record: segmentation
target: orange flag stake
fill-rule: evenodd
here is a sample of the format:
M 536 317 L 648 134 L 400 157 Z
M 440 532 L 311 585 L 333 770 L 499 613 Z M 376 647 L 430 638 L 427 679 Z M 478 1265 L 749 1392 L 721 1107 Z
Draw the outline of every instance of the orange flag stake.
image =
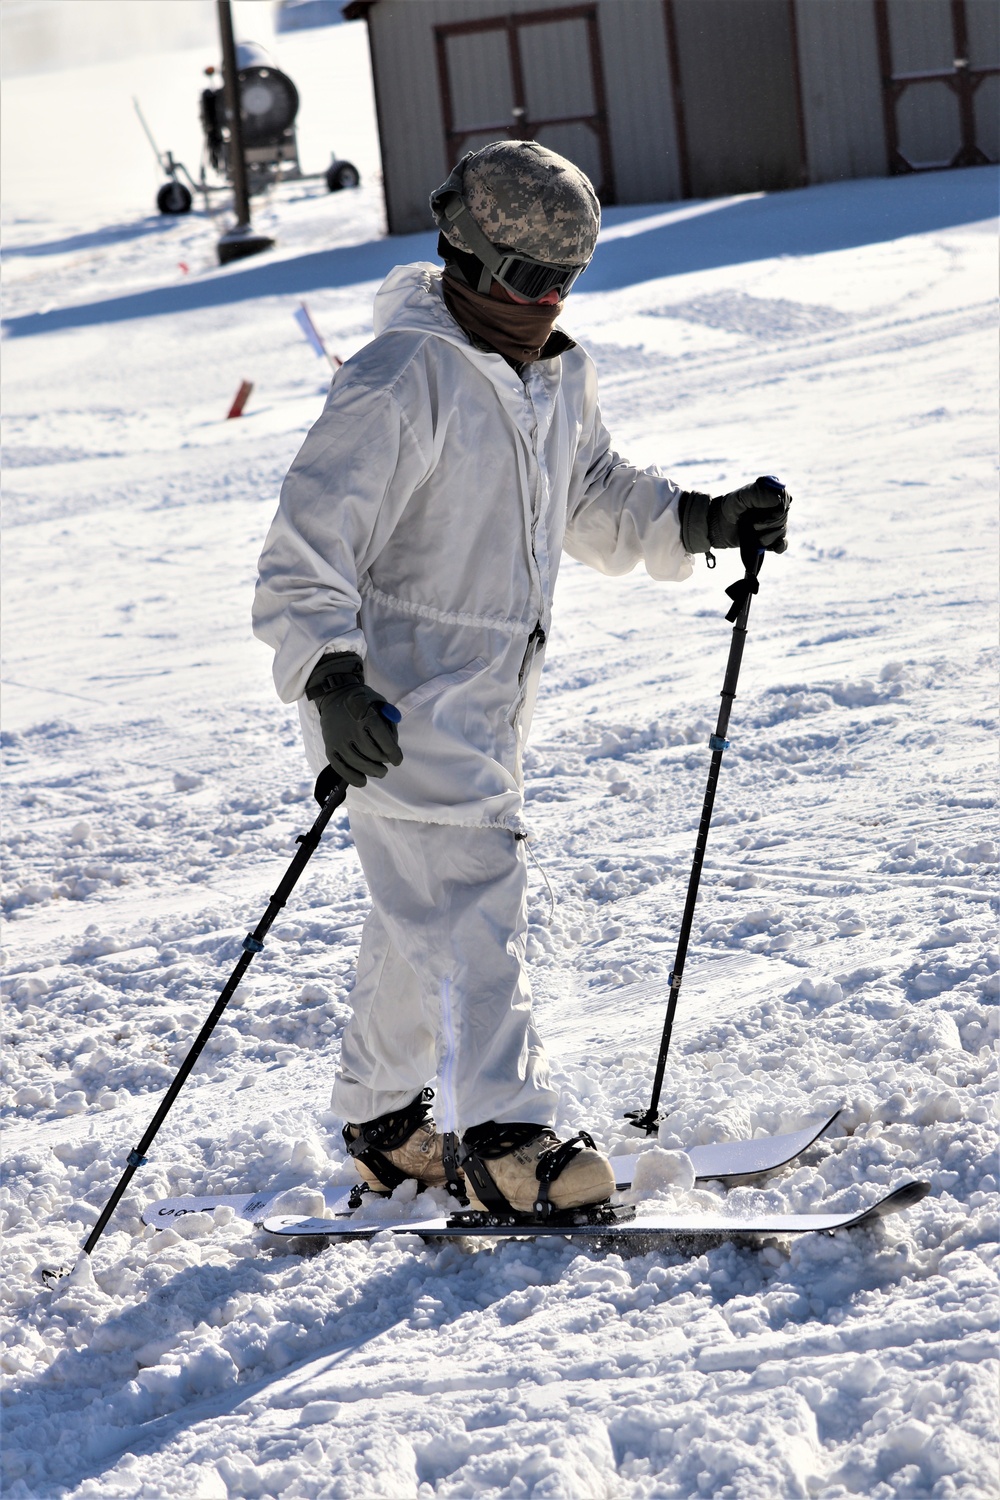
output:
M 244 380 L 241 384 L 230 409 L 227 415 L 227 420 L 240 417 L 243 412 L 253 388 L 252 382 Z

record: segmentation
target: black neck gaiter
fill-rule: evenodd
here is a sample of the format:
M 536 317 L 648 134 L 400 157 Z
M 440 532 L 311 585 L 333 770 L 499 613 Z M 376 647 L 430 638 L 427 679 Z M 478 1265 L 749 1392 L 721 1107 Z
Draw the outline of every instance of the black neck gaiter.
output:
M 465 332 L 475 339 L 489 346 L 516 367 L 537 361 L 564 306 L 562 301 L 555 304 L 524 304 L 501 301 L 472 290 L 446 270 L 442 280 L 443 295 L 448 310 Z

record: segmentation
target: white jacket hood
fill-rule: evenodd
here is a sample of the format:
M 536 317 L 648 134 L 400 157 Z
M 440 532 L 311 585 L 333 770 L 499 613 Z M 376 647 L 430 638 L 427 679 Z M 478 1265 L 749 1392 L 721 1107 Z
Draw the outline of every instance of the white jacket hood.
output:
M 376 338 L 387 332 L 404 330 L 436 334 L 456 343 L 468 343 L 467 338 L 458 327 L 445 305 L 441 288 L 442 268 L 428 261 L 396 266 L 389 274 L 376 294 L 374 305 L 374 329 Z

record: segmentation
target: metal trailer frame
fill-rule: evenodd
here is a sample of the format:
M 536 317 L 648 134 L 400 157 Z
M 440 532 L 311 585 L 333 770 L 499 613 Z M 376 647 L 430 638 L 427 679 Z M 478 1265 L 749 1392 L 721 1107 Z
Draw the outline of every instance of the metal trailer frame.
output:
M 183 177 L 193 197 L 202 194 L 205 210 L 209 210 L 211 194 L 232 193 L 234 186 L 230 180 L 213 184 L 207 180 L 206 171 L 207 142 L 204 146 L 198 179 L 194 177 L 184 163 L 174 158 L 172 151 L 160 151 L 137 98 L 133 96 L 133 105 L 160 168 L 171 181 L 180 183 Z M 330 191 L 330 176 L 337 167 L 348 167 L 356 174 L 353 164 L 337 157 L 336 153 L 332 153 L 330 166 L 321 172 L 305 173 L 301 171 L 297 147 L 297 136 L 293 124 L 291 141 L 282 144 L 279 150 L 291 150 L 292 155 L 278 158 L 278 165 L 283 159 L 291 162 L 291 170 L 278 172 L 259 189 L 250 189 L 250 196 L 258 196 L 263 189 L 289 182 L 325 180 Z M 245 148 L 244 157 L 249 167 L 264 160 L 274 151 L 273 147 Z

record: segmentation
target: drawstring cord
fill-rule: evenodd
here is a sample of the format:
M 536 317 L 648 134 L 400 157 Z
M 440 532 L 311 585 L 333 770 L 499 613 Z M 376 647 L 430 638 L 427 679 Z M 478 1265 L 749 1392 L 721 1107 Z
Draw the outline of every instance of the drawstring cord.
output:
M 523 841 L 528 855 L 541 875 L 548 893 L 550 907 L 547 925 L 550 925 L 554 917 L 555 907 L 555 900 L 553 890 L 545 870 L 535 854 L 527 835 L 522 833 L 514 835 L 519 841 Z

